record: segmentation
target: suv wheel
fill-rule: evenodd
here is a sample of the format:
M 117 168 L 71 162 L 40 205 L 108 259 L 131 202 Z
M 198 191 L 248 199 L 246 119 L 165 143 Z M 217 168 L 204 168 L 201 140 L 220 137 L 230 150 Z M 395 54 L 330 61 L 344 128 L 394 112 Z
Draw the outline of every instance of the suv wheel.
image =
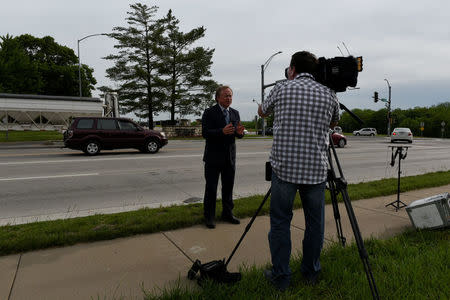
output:
M 358 136 L 361 134 L 357 133 L 354 135 Z
M 338 147 L 340 148 L 344 148 L 346 143 L 345 144 L 345 140 L 344 139 L 340 139 L 338 142 Z
M 86 143 L 84 150 L 85 153 L 92 156 L 95 155 L 97 155 L 100 151 L 100 145 L 98 141 L 88 141 L 90 142 Z
M 158 152 L 160 147 L 159 148 L 159 144 L 156 140 L 152 139 L 149 139 L 151 140 L 147 140 L 144 146 L 143 151 L 143 152 L 150 153 L 156 153 Z
M 373 136 L 376 134 L 372 133 L 369 135 Z

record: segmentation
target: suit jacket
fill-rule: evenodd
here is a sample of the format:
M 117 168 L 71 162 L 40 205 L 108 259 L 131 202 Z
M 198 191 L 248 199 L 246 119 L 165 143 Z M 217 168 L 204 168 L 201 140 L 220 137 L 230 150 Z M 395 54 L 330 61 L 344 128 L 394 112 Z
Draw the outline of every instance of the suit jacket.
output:
M 205 138 L 206 142 L 203 159 L 205 163 L 213 165 L 222 166 L 229 162 L 233 167 L 235 166 L 236 154 L 235 137 L 242 138 L 243 136 L 236 133 L 229 135 L 225 135 L 222 130 L 227 125 L 225 119 L 224 115 L 220 106 L 217 104 L 205 110 L 202 117 L 202 136 Z M 235 128 L 239 124 L 240 120 L 239 112 L 229 106 L 230 123 L 231 122 Z

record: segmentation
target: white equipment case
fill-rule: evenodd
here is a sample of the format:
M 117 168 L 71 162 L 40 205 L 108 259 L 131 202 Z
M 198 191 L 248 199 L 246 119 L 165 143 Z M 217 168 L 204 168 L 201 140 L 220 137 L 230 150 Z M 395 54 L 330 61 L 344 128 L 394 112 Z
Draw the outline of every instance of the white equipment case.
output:
M 415 228 L 420 229 L 424 228 L 428 228 L 432 229 L 445 227 L 450 226 L 450 202 L 449 193 L 445 193 L 414 201 L 405 208 L 409 216 L 409 217 Z

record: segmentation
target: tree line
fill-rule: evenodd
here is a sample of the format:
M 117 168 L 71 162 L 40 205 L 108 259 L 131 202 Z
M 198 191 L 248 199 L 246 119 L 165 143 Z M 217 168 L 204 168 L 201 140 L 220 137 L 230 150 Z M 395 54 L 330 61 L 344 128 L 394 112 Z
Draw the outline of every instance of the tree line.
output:
M 417 107 L 404 110 L 400 109 L 396 109 L 391 112 L 391 131 L 397 127 L 405 127 L 410 128 L 414 136 L 435 137 L 441 137 L 450 138 L 450 102 L 445 102 L 429 107 Z M 385 108 L 376 111 L 368 109 L 357 109 L 350 110 L 359 117 L 364 123 L 360 124 L 348 113 L 343 111 L 338 125 L 342 128 L 344 132 L 350 133 L 361 128 L 366 127 L 375 128 L 379 134 L 387 134 L 387 109 Z M 256 120 L 248 121 L 243 123 L 246 128 L 262 129 L 262 118 Z M 272 128 L 273 124 L 273 113 L 266 118 L 267 126 Z M 444 127 L 441 125 L 444 121 Z
M 414 136 L 437 137 L 450 137 L 450 102 L 444 102 L 439 104 L 428 107 L 416 107 L 404 110 L 400 109 L 396 109 L 391 112 L 391 131 L 397 127 L 405 127 L 410 128 Z M 387 109 L 384 108 L 377 111 L 366 109 L 353 109 L 352 112 L 358 116 L 365 124 L 361 125 L 346 112 L 343 113 L 339 122 L 339 126 L 346 132 L 351 132 L 362 127 L 369 127 L 376 128 L 378 133 L 387 134 Z M 446 123 L 445 124 L 443 133 L 442 130 L 442 122 Z

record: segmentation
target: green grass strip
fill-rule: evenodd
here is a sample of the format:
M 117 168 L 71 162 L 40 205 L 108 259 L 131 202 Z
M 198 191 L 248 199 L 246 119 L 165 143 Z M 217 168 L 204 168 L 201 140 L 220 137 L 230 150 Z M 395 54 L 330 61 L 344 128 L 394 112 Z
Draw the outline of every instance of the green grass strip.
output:
M 19 225 L 8 225 L 0 227 L 0 255 L 5 255 L 59 246 L 71 245 L 82 242 L 88 242 L 111 239 L 145 233 L 152 233 L 192 226 L 203 222 L 203 204 L 192 204 L 191 205 L 173 206 L 150 209 L 146 208 L 135 211 L 104 215 L 100 214 L 86 217 L 81 217 L 61 220 L 38 222 Z M 357 200 L 395 194 L 397 193 L 397 179 L 394 178 L 348 185 L 348 193 L 351 200 Z M 401 181 L 401 192 L 419 189 L 445 185 L 450 183 L 450 171 L 444 171 L 415 176 L 403 177 Z M 234 213 L 240 218 L 252 216 L 262 201 L 264 195 L 256 195 L 235 200 Z M 267 214 L 269 210 L 269 200 L 262 209 L 261 214 Z M 295 208 L 301 208 L 301 201 L 295 200 Z M 221 205 L 217 205 L 216 215 L 220 216 Z M 330 198 L 327 192 L 326 200 L 330 204 Z
M 0 131 L 0 142 L 11 142 L 42 141 L 63 140 L 63 136 L 61 132 L 55 131 L 8 131 L 8 133 L 5 131 Z
M 361 261 L 355 243 L 348 247 L 343 247 L 337 243 L 324 250 L 321 256 L 322 271 L 319 278 L 319 283 L 315 286 L 307 286 L 302 279 L 300 272 L 301 254 L 294 255 L 291 261 L 291 267 L 293 274 L 291 281 L 291 287 L 282 293 L 273 288 L 262 275 L 264 267 L 246 266 L 241 267 L 242 280 L 234 285 L 217 284 L 209 281 L 200 289 L 188 289 L 179 283 L 168 287 L 146 291 L 144 299 L 148 300 L 159 299 L 227 299 L 372 299 L 371 293 Z M 448 248 L 450 241 L 450 230 L 430 231 L 409 231 L 387 240 L 366 240 L 365 244 L 376 285 L 381 299 L 447 299 L 450 294 L 449 277 L 449 270 L 450 252 Z

